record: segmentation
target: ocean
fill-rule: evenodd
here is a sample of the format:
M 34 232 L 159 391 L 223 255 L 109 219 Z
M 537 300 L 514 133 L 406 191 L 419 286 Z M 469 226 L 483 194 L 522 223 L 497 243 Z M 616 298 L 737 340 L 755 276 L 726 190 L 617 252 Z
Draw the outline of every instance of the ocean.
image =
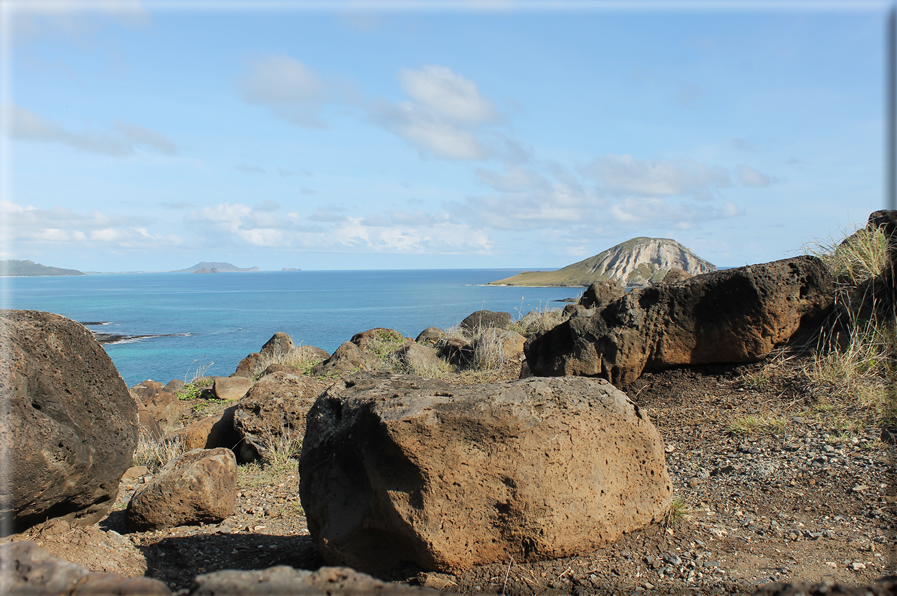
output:
M 321 271 L 230 273 L 200 275 L 168 273 L 97 274 L 83 276 L 3 278 L 5 308 L 40 310 L 56 313 L 83 323 L 105 323 L 88 327 L 93 331 L 131 336 L 155 336 L 104 345 L 118 370 L 129 387 L 148 378 L 165 383 L 173 379 L 190 380 L 200 370 L 209 375 L 229 376 L 243 357 L 258 350 L 277 331 L 289 333 L 295 343 L 316 346 L 331 352 L 354 334 L 375 327 L 393 328 L 414 339 L 425 327 L 451 327 L 476 310 L 506 311 L 516 319 L 533 310 L 564 307 L 563 300 L 580 296 L 582 288 L 536 288 L 483 286 L 488 282 L 513 276 L 521 270 L 474 269 L 466 270 Z

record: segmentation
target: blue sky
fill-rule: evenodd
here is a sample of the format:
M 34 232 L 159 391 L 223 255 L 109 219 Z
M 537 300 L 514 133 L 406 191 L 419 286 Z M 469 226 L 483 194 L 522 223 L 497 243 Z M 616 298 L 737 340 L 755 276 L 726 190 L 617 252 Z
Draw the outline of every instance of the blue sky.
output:
M 0 256 L 92 271 L 171 270 L 206 260 L 267 269 L 516 268 L 558 268 L 635 236 L 672 237 L 718 266 L 737 266 L 794 256 L 805 243 L 864 223 L 870 211 L 883 207 L 883 54 L 885 3 L 705 3 L 696 8 L 673 2 L 629 5 L 582 2 L 563 9 L 512 1 L 492 4 L 441 3 L 439 11 L 419 4 L 278 2 L 266 5 L 190 2 L 30 2 L 4 5 L 2 126 L 3 182 L 0 190 L 4 229 Z

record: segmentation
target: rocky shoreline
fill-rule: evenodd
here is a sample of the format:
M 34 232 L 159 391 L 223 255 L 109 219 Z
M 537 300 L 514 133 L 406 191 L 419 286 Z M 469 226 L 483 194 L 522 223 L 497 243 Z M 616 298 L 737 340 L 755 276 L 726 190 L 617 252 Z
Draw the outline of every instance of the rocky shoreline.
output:
M 123 389 L 109 379 L 82 380 L 67 350 L 97 355 L 90 374 L 107 375 L 85 329 L 52 314 L 6 314 L 5 334 L 23 324 L 29 331 L 4 338 L 22 361 L 39 352 L 43 367 L 9 370 L 2 380 L 5 394 L 28 396 L 7 425 L 52 420 L 37 433 L 73 452 L 53 460 L 79 462 L 85 439 L 59 426 L 67 395 L 96 396 L 80 402 L 81 416 L 123 408 L 115 441 L 99 433 L 95 449 L 111 450 L 92 470 L 76 467 L 100 492 L 71 491 L 75 468 L 56 496 L 15 481 L 14 507 L 4 514 L 15 529 L 0 545 L 15 594 L 70 577 L 67 590 L 103 586 L 157 594 L 326 593 L 385 593 L 427 590 L 449 593 L 558 594 L 700 593 L 740 594 L 897 593 L 895 456 L 897 399 L 889 374 L 845 387 L 819 378 L 821 352 L 807 339 L 834 321 L 836 286 L 816 258 L 802 258 L 673 280 L 627 294 L 613 283 L 593 284 L 579 303 L 512 322 L 510 314 L 479 311 L 453 330 L 427 329 L 415 340 L 384 328 L 357 333 L 332 354 L 304 345 L 281 333 L 242 361 L 233 375 L 164 384 L 148 381 Z M 859 289 L 876 313 L 894 309 L 893 247 L 890 267 Z M 42 463 L 15 439 L 20 459 L 11 462 L 39 478 Z M 876 212 L 868 228 L 894 232 L 897 212 Z M 62 393 L 28 393 L 21 381 L 33 374 Z M 47 346 L 61 358 L 51 371 Z M 33 495 L 49 503 L 40 514 Z

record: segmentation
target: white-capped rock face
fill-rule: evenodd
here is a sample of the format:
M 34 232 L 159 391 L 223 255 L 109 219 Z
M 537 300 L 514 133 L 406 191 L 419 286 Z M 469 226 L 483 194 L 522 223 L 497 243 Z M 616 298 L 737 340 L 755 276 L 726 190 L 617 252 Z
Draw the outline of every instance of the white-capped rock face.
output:
M 696 255 L 691 251 L 674 240 L 670 239 L 638 237 L 613 247 L 580 263 L 590 271 L 608 279 L 612 278 L 629 285 L 641 285 L 650 280 L 658 281 L 657 277 L 663 278 L 663 273 L 672 269 L 680 269 L 692 275 L 707 273 L 716 270 L 716 266 Z

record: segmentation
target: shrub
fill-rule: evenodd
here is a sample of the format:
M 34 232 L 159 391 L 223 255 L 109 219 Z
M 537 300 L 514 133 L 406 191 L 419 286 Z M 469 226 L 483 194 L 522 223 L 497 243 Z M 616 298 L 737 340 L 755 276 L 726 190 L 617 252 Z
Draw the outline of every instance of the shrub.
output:
M 146 466 L 150 472 L 154 473 L 171 460 L 179 456 L 185 452 L 185 446 L 182 437 L 176 437 L 169 439 L 154 439 L 142 431 L 138 439 L 138 443 L 133 455 L 132 466 Z

